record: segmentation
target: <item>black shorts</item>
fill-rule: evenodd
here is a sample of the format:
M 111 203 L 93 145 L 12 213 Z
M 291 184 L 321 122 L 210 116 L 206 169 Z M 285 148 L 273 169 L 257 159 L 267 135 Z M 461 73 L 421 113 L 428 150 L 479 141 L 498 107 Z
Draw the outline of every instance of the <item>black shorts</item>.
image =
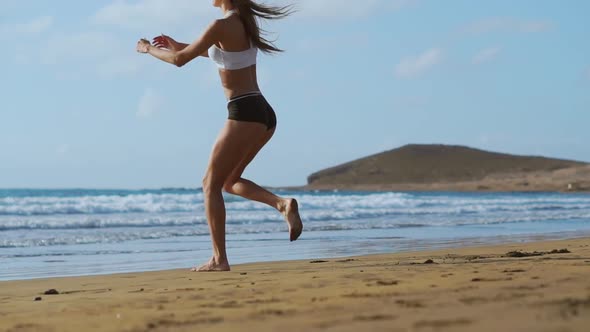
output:
M 276 127 L 277 121 L 275 112 L 260 92 L 255 92 L 234 97 L 228 101 L 227 107 L 229 112 L 228 119 L 250 122 L 257 122 L 266 125 L 268 131 Z

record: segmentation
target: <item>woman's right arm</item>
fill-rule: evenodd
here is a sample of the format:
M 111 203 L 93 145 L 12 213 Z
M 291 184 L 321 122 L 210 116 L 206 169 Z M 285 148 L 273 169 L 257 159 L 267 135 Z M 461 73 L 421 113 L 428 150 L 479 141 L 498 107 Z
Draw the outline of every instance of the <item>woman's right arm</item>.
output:
M 214 20 L 200 37 L 192 43 L 181 50 L 177 51 L 164 49 L 155 46 L 145 39 L 140 39 L 137 44 L 136 49 L 138 52 L 147 53 L 162 61 L 181 67 L 195 58 L 207 52 L 209 48 L 219 41 L 223 33 L 224 23 L 222 20 Z
M 178 42 L 171 37 L 163 34 L 154 38 L 153 37 L 153 42 L 154 46 L 161 48 L 169 49 L 173 51 L 180 51 L 185 49 L 189 44 Z M 199 56 L 208 57 L 208 52 L 206 51 Z
M 185 49 L 185 48 L 190 45 L 189 44 L 181 43 L 179 43 L 180 49 L 181 50 Z M 200 55 L 200 56 L 205 57 L 209 57 L 208 52 L 208 50 L 207 50 L 201 54 Z

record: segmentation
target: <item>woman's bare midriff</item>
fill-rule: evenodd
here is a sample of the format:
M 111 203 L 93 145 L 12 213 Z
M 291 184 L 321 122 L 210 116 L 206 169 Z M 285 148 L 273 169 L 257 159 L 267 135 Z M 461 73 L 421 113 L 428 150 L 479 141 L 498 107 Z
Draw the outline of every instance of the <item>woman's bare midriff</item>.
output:
M 236 70 L 228 70 L 220 69 L 219 72 L 225 95 L 227 99 L 255 91 L 260 91 L 257 81 L 256 72 L 256 65 L 245 68 Z

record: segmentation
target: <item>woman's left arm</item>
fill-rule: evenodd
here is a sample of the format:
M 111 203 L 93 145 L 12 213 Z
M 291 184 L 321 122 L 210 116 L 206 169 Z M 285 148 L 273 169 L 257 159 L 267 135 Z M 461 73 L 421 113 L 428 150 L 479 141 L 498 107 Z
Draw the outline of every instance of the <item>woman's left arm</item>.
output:
M 138 40 L 137 51 L 141 53 L 148 53 L 157 58 L 165 62 L 181 67 L 195 58 L 207 51 L 215 42 L 219 41 L 222 31 L 222 26 L 223 22 L 221 20 L 217 20 L 211 23 L 201 37 L 196 40 L 185 48 L 179 51 L 172 51 L 166 50 L 153 46 L 145 39 Z

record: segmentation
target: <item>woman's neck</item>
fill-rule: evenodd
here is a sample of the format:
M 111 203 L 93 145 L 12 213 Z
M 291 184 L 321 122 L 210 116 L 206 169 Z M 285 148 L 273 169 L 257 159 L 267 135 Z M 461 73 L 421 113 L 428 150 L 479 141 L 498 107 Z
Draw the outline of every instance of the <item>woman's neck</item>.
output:
M 237 8 L 234 6 L 235 5 L 222 3 L 221 7 L 220 7 L 224 16 L 225 17 L 226 17 L 237 11 Z

